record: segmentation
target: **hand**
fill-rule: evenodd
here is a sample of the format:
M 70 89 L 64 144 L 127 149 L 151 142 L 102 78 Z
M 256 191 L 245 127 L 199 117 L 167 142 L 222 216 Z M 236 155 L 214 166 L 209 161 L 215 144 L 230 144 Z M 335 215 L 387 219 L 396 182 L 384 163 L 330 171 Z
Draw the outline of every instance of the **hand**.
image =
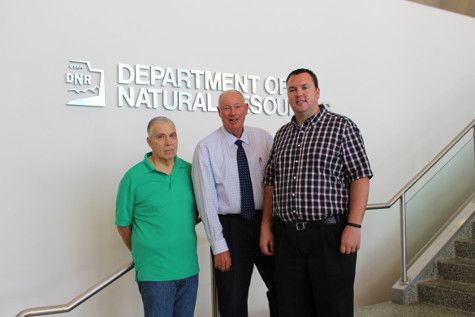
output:
M 228 272 L 231 266 L 231 256 L 229 251 L 226 251 L 221 253 L 214 255 L 214 267 L 220 271 L 223 272 Z
M 269 256 L 273 255 L 274 249 L 274 240 L 272 232 L 269 226 L 263 226 L 265 227 L 261 227 L 260 240 L 260 246 L 261 250 L 264 255 Z
M 357 252 L 360 248 L 361 233 L 361 229 L 349 226 L 346 226 L 344 230 L 343 231 L 341 239 L 340 252 L 343 254 L 349 254 Z
M 202 220 L 200 216 L 198 215 L 195 221 L 195 225 L 199 224 Z

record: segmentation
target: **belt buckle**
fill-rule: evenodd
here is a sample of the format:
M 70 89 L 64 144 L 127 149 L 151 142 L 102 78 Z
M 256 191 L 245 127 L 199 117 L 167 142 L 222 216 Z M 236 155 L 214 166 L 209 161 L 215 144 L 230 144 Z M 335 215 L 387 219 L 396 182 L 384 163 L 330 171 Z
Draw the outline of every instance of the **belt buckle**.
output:
M 295 227 L 297 231 L 299 231 L 306 230 L 306 226 L 307 222 L 297 222 L 296 224 L 295 222 Z

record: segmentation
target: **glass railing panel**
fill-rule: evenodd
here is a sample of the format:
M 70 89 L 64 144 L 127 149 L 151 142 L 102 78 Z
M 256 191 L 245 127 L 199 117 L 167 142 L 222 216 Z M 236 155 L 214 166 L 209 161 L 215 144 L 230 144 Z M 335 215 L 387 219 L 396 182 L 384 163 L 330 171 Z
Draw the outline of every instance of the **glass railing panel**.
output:
M 407 249 L 407 259 L 409 264 L 415 260 L 420 253 L 424 250 L 426 246 L 447 223 L 461 206 L 475 192 L 475 165 L 474 142 L 472 135 L 451 158 L 447 158 L 445 164 L 435 171 L 430 179 L 426 179 L 422 185 L 414 184 L 418 191 L 406 198 Z

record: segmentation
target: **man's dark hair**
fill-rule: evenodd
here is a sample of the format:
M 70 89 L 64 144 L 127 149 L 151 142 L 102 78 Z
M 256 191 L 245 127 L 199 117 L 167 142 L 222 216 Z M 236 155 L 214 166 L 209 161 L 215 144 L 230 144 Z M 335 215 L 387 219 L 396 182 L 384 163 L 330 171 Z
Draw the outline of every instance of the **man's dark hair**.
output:
M 291 76 L 298 75 L 304 73 L 306 73 L 310 75 L 311 76 L 315 86 L 315 88 L 318 88 L 318 80 L 316 75 L 315 74 L 315 73 L 308 69 L 302 68 L 298 68 L 300 69 L 293 70 L 287 77 L 286 82 L 287 84 Z

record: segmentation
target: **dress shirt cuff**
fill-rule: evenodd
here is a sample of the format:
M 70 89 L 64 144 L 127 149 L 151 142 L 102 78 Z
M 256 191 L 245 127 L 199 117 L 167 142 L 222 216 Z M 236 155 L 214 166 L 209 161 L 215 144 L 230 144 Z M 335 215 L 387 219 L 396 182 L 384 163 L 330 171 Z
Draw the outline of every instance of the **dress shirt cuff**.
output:
M 229 250 L 225 239 L 223 238 L 220 239 L 215 241 L 211 244 L 211 246 L 213 254 L 214 255 L 224 252 Z

